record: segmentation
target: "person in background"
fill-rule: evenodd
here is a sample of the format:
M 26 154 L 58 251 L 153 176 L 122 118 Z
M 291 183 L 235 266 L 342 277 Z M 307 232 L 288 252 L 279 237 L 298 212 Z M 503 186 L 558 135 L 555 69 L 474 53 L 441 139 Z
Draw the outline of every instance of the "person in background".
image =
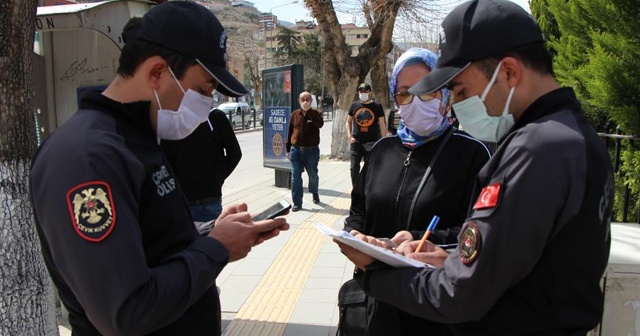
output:
M 312 195 L 314 204 L 320 203 L 318 191 L 319 178 L 318 175 L 318 167 L 320 152 L 318 146 L 320 142 L 320 129 L 324 124 L 322 114 L 319 110 L 311 108 L 312 97 L 310 93 L 305 91 L 299 95 L 299 101 L 301 108 L 292 112 L 290 118 L 288 135 L 286 143 L 286 152 L 287 158 L 292 162 L 292 173 L 291 188 L 293 204 L 292 211 L 298 211 L 302 209 L 303 191 L 302 171 L 305 169 L 309 178 L 308 186 L 308 190 Z
M 392 269 L 345 245 L 340 245 L 346 256 L 365 272 L 361 284 L 369 295 L 418 317 L 447 324 L 447 335 L 586 335 L 601 322 L 604 303 L 601 281 L 608 262 L 610 243 L 610 224 L 614 198 L 614 183 L 610 157 L 604 144 L 587 120 L 572 88 L 560 88 L 553 75 L 552 58 L 545 46 L 542 33 L 534 18 L 517 4 L 506 0 L 472 0 L 457 6 L 442 22 L 443 32 L 438 63 L 435 69 L 408 91 L 417 95 L 428 94 L 447 86 L 453 93 L 456 116 L 467 132 L 484 140 L 498 139 L 499 147 L 477 176 L 468 216 L 461 230 L 458 247 L 450 254 L 427 241 L 426 248 L 416 253 L 417 241 L 407 243 L 398 250 L 407 256 L 437 267 Z M 376 243 L 375 238 L 357 235 L 361 239 Z
M 161 145 L 173 170 L 181 183 L 184 192 L 189 202 L 192 217 L 195 223 L 209 222 L 216 219 L 222 211 L 222 187 L 226 178 L 231 174 L 238 164 L 242 156 L 241 149 L 230 122 L 223 111 L 214 108 L 209 115 L 207 121 L 199 125 L 189 136 L 181 140 L 162 140 Z
M 186 137 L 209 116 L 214 89 L 226 95 L 247 95 L 244 87 L 226 68 L 226 32 L 213 13 L 199 4 L 185 1 L 170 1 L 155 6 L 140 19 L 131 19 L 123 31 L 124 42 L 115 78 L 103 92 L 91 91 L 81 98 L 78 111 L 48 137 L 35 154 L 30 171 L 30 195 L 45 264 L 67 310 L 74 335 L 221 335 L 221 313 L 219 296 L 215 286 L 216 278 L 228 263 L 245 257 L 253 247 L 287 229 L 288 225 L 283 218 L 253 222 L 244 202 L 225 207 L 208 236 L 199 235 L 192 222 L 188 203 L 180 185 L 158 143 L 158 139 L 180 140 Z
M 355 101 L 351 106 L 349 110 L 346 125 L 347 135 L 350 141 L 350 162 L 351 160 L 350 170 L 352 186 L 355 186 L 360 171 L 362 159 L 366 162 L 369 152 L 377 140 L 378 140 L 387 132 L 384 111 L 381 105 L 373 100 L 372 87 L 367 83 L 361 83 L 358 87 L 358 93 L 359 101 Z
M 438 56 L 427 49 L 411 48 L 399 57 L 393 69 L 390 85 L 390 89 L 399 108 L 398 114 L 401 118 L 397 136 L 382 137 L 373 148 L 351 195 L 352 201 L 349 215 L 345 221 L 345 231 L 356 230 L 369 236 L 391 238 L 396 244 L 421 238 L 434 215 L 441 217 L 437 229 L 428 237 L 435 244 L 457 244 L 457 236 L 466 217 L 475 179 L 479 171 L 490 158 L 489 150 L 479 141 L 453 127 L 446 116 L 449 111 L 451 95 L 446 88 L 431 94 L 413 95 L 407 90 L 435 68 Z M 414 316 L 383 302 L 369 298 L 369 335 L 414 335 L 416 330 L 428 330 L 430 335 L 440 335 L 443 329 L 443 325 Z

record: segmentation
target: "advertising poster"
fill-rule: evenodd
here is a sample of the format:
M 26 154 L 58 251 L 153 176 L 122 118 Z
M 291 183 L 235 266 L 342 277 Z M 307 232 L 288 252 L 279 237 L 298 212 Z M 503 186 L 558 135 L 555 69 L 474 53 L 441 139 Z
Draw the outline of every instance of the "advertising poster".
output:
M 299 108 L 298 97 L 303 90 L 303 67 L 299 63 L 262 70 L 263 82 L 263 99 L 264 111 L 263 118 L 264 122 L 263 135 L 263 166 L 276 169 L 276 177 L 279 171 L 291 172 L 291 163 L 286 156 L 286 144 L 288 133 L 290 116 L 293 111 Z
M 284 72 L 284 92 L 287 93 L 291 93 L 291 71 L 289 70 L 285 71 Z
M 264 142 L 263 146 L 264 150 L 264 166 L 286 170 L 290 170 L 291 166 L 289 161 L 286 157 L 286 142 L 288 133 L 289 119 L 291 112 L 291 90 L 290 71 L 277 71 L 264 73 L 263 81 L 265 93 L 264 98 L 264 137 L 263 135 Z M 289 81 L 286 85 L 285 75 L 288 72 Z

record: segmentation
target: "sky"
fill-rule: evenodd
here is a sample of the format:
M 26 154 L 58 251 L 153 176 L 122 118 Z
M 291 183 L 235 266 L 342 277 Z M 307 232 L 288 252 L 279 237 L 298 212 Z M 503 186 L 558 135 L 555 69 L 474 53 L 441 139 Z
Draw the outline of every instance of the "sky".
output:
M 254 3 L 256 8 L 260 11 L 264 12 L 268 12 L 271 10 L 273 14 L 277 16 L 279 20 L 293 22 L 302 20 L 310 20 L 313 18 L 309 15 L 309 11 L 304 6 L 304 0 L 298 0 L 297 3 L 293 4 L 294 0 L 248 0 Z M 348 14 L 342 14 L 338 13 L 338 18 L 341 23 L 349 23 L 353 22 L 353 17 Z M 528 0 L 510 0 L 518 4 L 530 12 Z

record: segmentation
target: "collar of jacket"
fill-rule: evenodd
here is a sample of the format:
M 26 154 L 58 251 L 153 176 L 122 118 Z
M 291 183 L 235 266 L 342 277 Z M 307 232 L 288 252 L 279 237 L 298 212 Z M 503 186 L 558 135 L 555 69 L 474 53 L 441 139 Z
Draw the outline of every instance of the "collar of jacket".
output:
M 294 113 L 298 113 L 303 114 L 303 112 L 305 112 L 302 108 L 298 108 L 300 109 L 294 110 Z M 317 110 L 313 108 L 309 108 L 306 112 L 308 113 L 310 111 L 317 111 Z
M 563 110 L 581 110 L 581 103 L 578 101 L 572 88 L 559 88 L 548 93 L 540 97 L 531 104 L 522 114 L 515 124 L 510 133 L 540 118 Z
M 105 96 L 99 91 L 90 91 L 80 99 L 79 106 L 80 109 L 86 109 L 97 110 L 112 115 L 117 119 L 125 120 L 139 129 L 142 135 L 147 135 L 151 136 L 155 139 L 156 137 L 150 122 L 149 115 L 150 101 L 139 101 L 128 103 L 121 103 L 113 100 Z

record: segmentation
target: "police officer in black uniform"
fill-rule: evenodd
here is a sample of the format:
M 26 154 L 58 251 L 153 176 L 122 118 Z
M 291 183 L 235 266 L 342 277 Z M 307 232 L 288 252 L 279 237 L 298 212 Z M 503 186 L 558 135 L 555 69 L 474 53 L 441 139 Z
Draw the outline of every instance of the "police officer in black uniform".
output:
M 32 164 L 30 192 L 46 265 L 67 310 L 74 335 L 220 335 L 220 303 L 214 280 L 227 263 L 244 257 L 252 247 L 288 228 L 284 218 L 253 223 L 245 203 L 225 208 L 208 236 L 198 236 L 189 213 L 189 205 L 158 143 L 158 138 L 176 140 L 185 137 L 208 118 L 214 88 L 230 97 L 246 94 L 246 90 L 226 69 L 226 33 L 212 12 L 192 2 L 172 1 L 155 6 L 142 18 L 141 26 L 125 28 L 126 43 L 122 52 L 116 77 L 104 92 L 92 92 L 81 99 L 79 111 L 53 133 L 38 150 Z
M 610 219 L 614 194 L 612 169 L 606 148 L 588 123 L 572 90 L 559 87 L 553 76 L 551 58 L 544 46 L 542 34 L 535 20 L 519 6 L 507 0 L 473 0 L 456 7 L 444 20 L 441 53 L 437 68 L 409 90 L 415 94 L 429 93 L 445 85 L 453 91 L 455 102 L 453 106 L 461 125 L 471 134 L 483 138 L 496 135 L 501 145 L 479 174 L 469 215 L 460 233 L 458 248 L 450 254 L 429 243 L 426 250 L 414 253 L 419 241 L 406 244 L 399 249 L 406 255 L 432 264 L 437 268 L 415 268 L 393 269 L 341 243 L 340 248 L 358 267 L 365 270 L 362 285 L 368 294 L 417 316 L 448 324 L 449 335 L 585 335 L 601 321 L 603 309 L 603 295 L 600 282 L 608 260 L 610 244 Z M 374 237 L 358 236 L 375 243 Z

